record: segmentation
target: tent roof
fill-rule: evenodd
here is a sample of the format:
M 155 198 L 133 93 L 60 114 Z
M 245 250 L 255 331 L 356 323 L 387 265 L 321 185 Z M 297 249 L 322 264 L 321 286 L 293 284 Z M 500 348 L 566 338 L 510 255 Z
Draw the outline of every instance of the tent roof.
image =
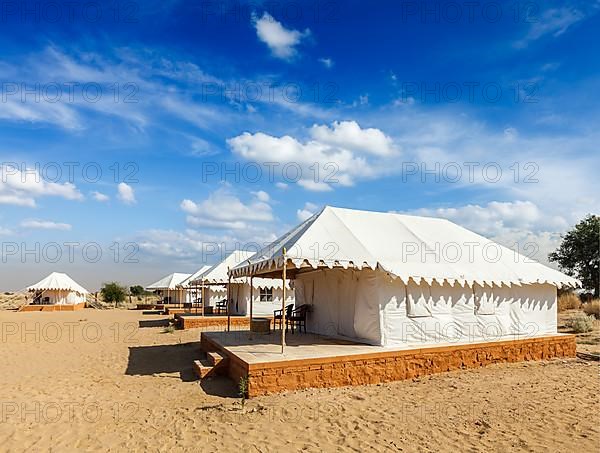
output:
M 49 290 L 59 290 L 70 291 L 82 294 L 88 294 L 88 291 L 77 283 L 69 276 L 64 273 L 54 272 L 49 275 L 37 283 L 26 288 L 28 291 Z
M 204 265 L 198 270 L 180 283 L 179 282 L 179 286 L 188 286 L 199 276 L 206 271 L 212 267 L 209 265 Z
M 188 284 L 201 285 L 203 281 L 206 284 L 227 284 L 229 280 L 228 277 L 228 271 L 241 263 L 248 261 L 255 253 L 254 251 L 235 250 L 220 262 L 214 265 L 202 273 L 189 280 Z M 253 278 L 253 286 L 260 288 L 269 287 L 282 288 L 282 283 L 281 279 Z M 241 277 L 232 280 L 232 283 L 248 283 L 249 279 Z M 287 287 L 289 288 L 289 282 Z
M 423 279 L 429 283 L 434 281 L 464 284 L 507 284 L 549 283 L 559 286 L 565 285 L 578 286 L 579 282 L 575 279 L 521 255 L 486 238 L 444 219 L 347 209 L 327 206 L 325 208 L 282 236 L 249 259 L 233 268 L 231 274 L 235 277 L 264 274 L 283 269 L 283 251 L 285 247 L 288 264 L 300 271 L 304 268 L 335 267 L 359 269 L 365 268 L 380 269 L 406 282 L 411 278 L 417 282 Z
M 221 261 L 215 264 L 192 280 L 190 280 L 190 283 L 197 284 L 205 283 L 220 284 L 224 284 L 228 283 L 228 271 L 232 268 L 254 255 L 254 252 L 251 251 L 235 250 Z
M 164 277 L 158 281 L 146 287 L 147 290 L 169 289 L 174 290 L 180 283 L 188 278 L 192 274 L 184 273 L 173 273 Z

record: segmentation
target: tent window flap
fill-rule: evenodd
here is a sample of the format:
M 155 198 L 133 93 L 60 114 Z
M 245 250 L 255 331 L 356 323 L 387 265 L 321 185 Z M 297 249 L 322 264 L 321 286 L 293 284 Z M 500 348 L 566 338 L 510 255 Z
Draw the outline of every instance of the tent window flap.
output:
M 260 302 L 273 302 L 274 298 L 273 297 L 273 288 L 271 287 L 268 287 L 264 288 L 260 288 Z

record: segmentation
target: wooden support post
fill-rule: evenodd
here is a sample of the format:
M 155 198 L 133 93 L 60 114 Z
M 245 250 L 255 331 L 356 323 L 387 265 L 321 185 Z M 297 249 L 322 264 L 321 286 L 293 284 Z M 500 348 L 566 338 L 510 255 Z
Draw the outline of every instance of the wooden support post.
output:
M 230 325 L 231 321 L 230 312 L 229 305 L 230 307 L 230 294 L 231 288 L 230 290 L 231 284 L 231 276 L 229 272 L 229 267 L 228 270 L 228 280 L 226 298 L 227 296 L 227 301 L 226 305 L 227 309 L 227 331 L 230 332 Z
M 204 280 L 202 277 L 201 281 L 201 285 L 200 289 L 201 295 L 200 293 L 201 301 L 201 310 L 202 316 L 205 316 L 205 291 Z
M 252 326 L 253 312 L 253 276 L 251 276 L 250 279 L 250 326 Z
M 282 277 L 283 281 L 282 300 L 282 323 L 283 321 L 281 332 L 282 332 L 281 339 L 281 353 L 284 354 L 285 344 L 286 320 L 286 310 L 285 306 L 286 302 L 286 285 L 287 269 L 286 250 L 287 249 L 283 248 L 283 266 Z

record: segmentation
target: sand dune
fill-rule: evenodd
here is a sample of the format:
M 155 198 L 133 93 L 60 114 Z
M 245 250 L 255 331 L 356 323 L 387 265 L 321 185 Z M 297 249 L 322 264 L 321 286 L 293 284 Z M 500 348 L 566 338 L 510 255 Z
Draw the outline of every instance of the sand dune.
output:
M 356 388 L 312 390 L 262 397 L 247 401 L 243 412 L 234 385 L 223 377 L 197 383 L 190 365 L 198 353 L 198 330 L 162 334 L 165 317 L 124 310 L 85 310 L 77 312 L 37 313 L 0 312 L 0 402 L 0 442 L 4 451 L 72 451 L 76 449 L 115 451 L 301 451 L 596 451 L 600 438 L 596 415 L 600 410 L 598 364 L 575 359 L 536 363 L 507 364 L 483 369 L 449 373 L 410 381 Z

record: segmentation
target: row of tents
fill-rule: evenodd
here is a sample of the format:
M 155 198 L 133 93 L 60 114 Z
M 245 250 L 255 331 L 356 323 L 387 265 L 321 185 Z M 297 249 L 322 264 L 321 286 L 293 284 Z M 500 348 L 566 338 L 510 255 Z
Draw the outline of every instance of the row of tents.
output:
M 222 303 L 227 305 L 226 311 L 231 315 L 250 315 L 252 299 L 253 315 L 272 315 L 274 311 L 281 308 L 283 300 L 283 280 L 268 278 L 251 278 L 246 277 L 230 278 L 230 270 L 253 256 L 255 252 L 242 250 L 234 250 L 226 255 L 224 259 L 212 266 L 203 266 L 193 274 L 173 273 L 146 287 L 147 290 L 159 293 L 165 303 L 178 305 L 189 304 L 200 304 L 202 310 L 212 311 Z M 294 295 L 289 279 L 286 283 L 285 305 L 294 304 Z
M 251 299 L 257 313 L 266 314 L 288 303 L 282 300 L 283 281 L 292 288 L 296 306 L 310 306 L 307 328 L 314 333 L 353 339 L 372 344 L 392 346 L 437 342 L 476 341 L 518 336 L 554 334 L 557 330 L 557 287 L 580 287 L 579 281 L 444 219 L 326 207 L 263 249 L 254 253 L 235 251 L 215 266 L 201 268 L 195 274 L 172 274 L 147 287 L 190 301 L 201 288 L 207 306 L 225 298 L 230 313 L 248 314 L 250 287 L 257 298 Z

